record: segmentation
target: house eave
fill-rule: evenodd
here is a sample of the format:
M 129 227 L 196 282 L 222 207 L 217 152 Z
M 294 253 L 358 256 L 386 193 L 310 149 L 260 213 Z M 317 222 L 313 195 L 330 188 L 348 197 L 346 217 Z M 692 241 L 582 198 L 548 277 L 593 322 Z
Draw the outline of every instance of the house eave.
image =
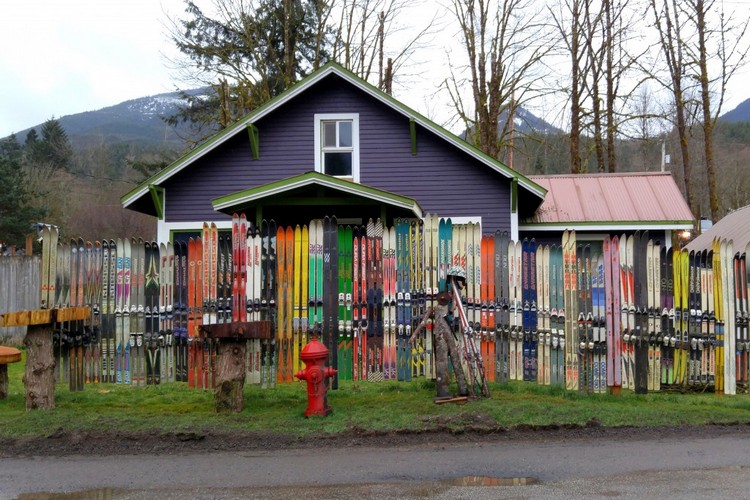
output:
M 212 204 L 214 210 L 224 213 L 232 214 L 239 207 L 258 202 L 271 197 L 280 195 L 311 186 L 317 186 L 368 199 L 378 203 L 392 206 L 410 212 L 417 218 L 423 218 L 423 212 L 416 200 L 352 182 L 339 179 L 316 172 L 309 172 L 301 175 L 213 199 Z

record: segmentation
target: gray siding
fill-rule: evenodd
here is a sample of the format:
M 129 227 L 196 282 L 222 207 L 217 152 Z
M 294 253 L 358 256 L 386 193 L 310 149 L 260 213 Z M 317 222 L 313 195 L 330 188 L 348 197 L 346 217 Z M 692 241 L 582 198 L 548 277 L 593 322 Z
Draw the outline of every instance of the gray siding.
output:
M 417 127 L 417 156 L 412 156 L 408 119 L 366 94 L 335 77 L 330 77 L 256 123 L 260 134 L 260 160 L 251 160 L 248 135 L 241 133 L 169 180 L 166 186 L 166 218 L 168 222 L 211 220 L 226 217 L 211 210 L 211 202 L 214 198 L 314 170 L 314 113 L 359 113 L 360 135 L 360 180 L 362 184 L 417 199 L 424 211 L 446 216 L 482 216 L 485 231 L 509 230 L 509 180 L 451 146 L 421 127 Z

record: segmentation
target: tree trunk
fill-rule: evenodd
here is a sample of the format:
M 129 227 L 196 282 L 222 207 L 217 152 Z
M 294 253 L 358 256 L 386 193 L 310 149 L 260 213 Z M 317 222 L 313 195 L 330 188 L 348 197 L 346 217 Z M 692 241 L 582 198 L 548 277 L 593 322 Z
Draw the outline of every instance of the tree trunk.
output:
M 581 91 L 579 85 L 580 74 L 582 71 L 581 65 L 580 42 L 580 4 L 575 0 L 572 5 L 572 14 L 570 39 L 571 71 L 571 111 L 570 150 L 569 148 L 571 173 L 576 174 L 582 173 L 582 165 L 580 153 L 581 117 Z
M 687 133 L 687 129 L 684 106 L 681 102 L 680 98 L 677 105 L 676 110 L 677 128 L 680 145 L 685 192 L 685 196 L 689 207 L 694 216 L 698 217 L 699 213 L 690 187 L 691 179 L 691 168 L 689 148 Z
M 597 162 L 597 168 L 598 172 L 607 172 L 605 161 L 604 144 L 602 137 L 602 113 L 601 106 L 599 102 L 599 93 L 597 88 L 598 84 L 594 82 L 593 93 L 593 110 L 595 151 Z
M 294 67 L 295 55 L 295 49 L 293 46 L 291 29 L 292 18 L 294 15 L 294 7 L 291 1 L 287 0 L 284 3 L 284 12 L 283 27 L 284 33 L 283 37 L 284 41 L 284 62 L 283 60 L 284 68 L 284 85 L 285 89 L 290 87 L 294 81 L 295 73 Z
M 29 326 L 24 341 L 27 353 L 25 373 L 23 377 L 25 392 L 26 410 L 43 409 L 55 409 L 55 397 L 54 393 L 55 385 L 54 373 L 56 364 L 53 354 L 52 337 L 52 326 L 48 324 Z
M 587 54 L 588 60 L 587 64 L 590 81 L 588 85 L 592 103 L 592 116 L 594 131 L 593 135 L 595 148 L 595 153 L 598 172 L 606 172 L 604 156 L 604 151 L 602 117 L 603 113 L 601 108 L 600 93 L 601 76 L 603 63 L 602 58 L 605 52 L 602 47 L 594 48 L 594 40 L 598 32 L 600 21 L 599 22 L 600 13 L 595 14 L 593 20 L 590 8 L 590 3 L 586 1 L 584 6 L 585 14 L 584 20 L 585 24 L 584 37 L 585 43 L 585 50 Z
M 6 399 L 8 395 L 9 378 L 8 377 L 8 364 L 18 362 L 21 360 L 21 352 L 17 349 L 10 347 L 0 346 L 0 400 Z
M 606 95 L 607 93 L 606 104 L 607 171 L 613 173 L 617 171 L 616 151 L 615 147 L 617 128 L 615 121 L 616 89 L 614 71 L 614 56 L 615 46 L 613 21 L 611 16 L 613 8 L 609 0 L 604 0 L 604 6 L 606 19 L 605 23 L 606 29 Z
M 389 94 L 391 93 L 387 91 L 387 83 L 386 85 L 387 78 L 384 72 L 385 70 L 383 65 L 384 53 L 384 25 L 385 15 L 382 11 L 379 16 L 378 43 L 378 55 L 379 77 L 379 83 L 378 88 Z
M 699 217 L 699 210 L 691 188 L 691 169 L 688 136 L 689 129 L 686 114 L 686 105 L 682 81 L 686 78 L 683 60 L 683 53 L 685 42 L 681 35 L 682 22 L 677 5 L 677 0 L 664 1 L 661 10 L 657 5 L 656 0 L 651 0 L 651 8 L 654 14 L 654 20 L 660 39 L 661 50 L 666 59 L 670 79 L 669 84 L 661 83 L 669 89 L 674 100 L 676 127 L 680 145 L 685 197 L 694 216 Z M 670 5 L 675 8 L 670 13 Z
M 385 91 L 388 95 L 392 95 L 393 70 L 393 62 L 392 58 L 388 58 L 387 63 L 385 75 L 385 81 L 384 83 L 385 87 Z
M 216 378 L 216 388 L 214 394 L 214 402 L 216 411 L 220 413 L 241 412 L 243 408 L 243 393 L 245 377 L 246 340 L 232 340 L 220 339 L 219 344 L 219 355 Z
M 703 127 L 704 150 L 711 217 L 715 223 L 719 218 L 719 207 L 716 183 L 713 144 L 713 121 L 711 112 L 708 67 L 708 61 L 706 35 L 707 31 L 705 18 L 706 14 L 706 9 L 702 0 L 698 0 L 695 6 L 698 36 L 699 60 L 699 73 Z

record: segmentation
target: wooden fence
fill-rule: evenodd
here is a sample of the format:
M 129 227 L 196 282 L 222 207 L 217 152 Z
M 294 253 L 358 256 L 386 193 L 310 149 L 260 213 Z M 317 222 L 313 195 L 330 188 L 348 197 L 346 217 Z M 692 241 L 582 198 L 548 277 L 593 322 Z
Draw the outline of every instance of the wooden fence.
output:
M 18 256 L 0 257 L 0 313 L 11 312 L 38 308 L 40 304 L 41 256 L 35 255 L 33 256 Z M 5 327 L 0 329 L 0 345 L 20 345 L 26 333 L 26 327 Z

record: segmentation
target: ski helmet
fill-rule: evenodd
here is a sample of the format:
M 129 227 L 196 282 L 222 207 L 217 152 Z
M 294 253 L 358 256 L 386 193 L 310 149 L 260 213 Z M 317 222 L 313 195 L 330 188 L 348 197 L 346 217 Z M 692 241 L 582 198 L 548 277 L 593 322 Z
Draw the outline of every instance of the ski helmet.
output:
M 459 266 L 453 266 L 448 269 L 448 270 L 446 274 L 448 277 L 459 278 L 465 281 L 466 281 L 466 273 L 463 267 Z

